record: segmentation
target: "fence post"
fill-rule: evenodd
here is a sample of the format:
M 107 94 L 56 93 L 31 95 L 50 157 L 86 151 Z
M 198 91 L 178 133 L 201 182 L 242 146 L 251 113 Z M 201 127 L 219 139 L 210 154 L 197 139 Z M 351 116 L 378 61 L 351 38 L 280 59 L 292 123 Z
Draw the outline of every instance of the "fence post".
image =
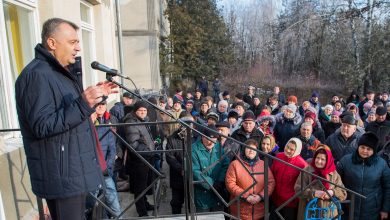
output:
M 194 203 L 194 189 L 193 180 L 192 159 L 192 134 L 191 130 L 188 126 L 186 132 L 186 141 L 185 156 L 187 159 L 186 170 L 184 171 L 186 174 L 187 180 L 186 178 L 186 183 L 188 187 L 188 192 L 187 190 L 188 197 L 184 199 L 189 199 L 189 206 L 190 210 L 189 211 L 189 215 L 191 216 L 191 220 L 195 220 L 195 215 L 196 211 Z

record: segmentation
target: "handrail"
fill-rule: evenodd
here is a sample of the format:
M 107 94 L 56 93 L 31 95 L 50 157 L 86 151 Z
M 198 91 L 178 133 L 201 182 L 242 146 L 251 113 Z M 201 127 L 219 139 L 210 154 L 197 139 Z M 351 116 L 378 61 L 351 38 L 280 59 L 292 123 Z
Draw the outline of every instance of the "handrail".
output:
M 254 148 L 228 136 L 222 134 L 218 134 L 225 138 L 241 145 L 249 148 L 264 156 L 264 160 L 267 166 L 268 164 L 268 160 L 271 159 L 277 161 L 295 169 L 299 171 L 315 178 L 310 184 L 305 187 L 306 188 L 311 185 L 315 182 L 321 180 L 328 183 L 345 190 L 353 195 L 350 197 L 353 198 L 356 196 L 363 198 L 367 197 L 354 191 L 339 185 L 335 184 L 324 178 L 316 175 L 303 169 L 264 152 L 256 148 Z M 151 165 L 146 161 L 142 159 L 145 159 L 138 153 L 159 153 L 177 151 L 184 151 L 187 155 L 189 160 L 191 160 L 191 155 L 188 156 L 188 153 L 191 154 L 191 151 L 188 152 L 188 147 L 185 149 L 157 150 L 147 151 L 136 151 L 120 136 L 113 130 L 109 129 L 105 135 L 109 132 L 112 132 L 121 142 L 125 143 L 126 147 L 135 153 L 136 153 L 136 156 L 149 166 L 154 173 L 156 173 L 159 178 L 156 178 L 145 190 L 145 192 L 153 186 L 160 177 L 161 179 L 161 174 Z M 192 128 L 188 125 L 191 123 L 195 125 L 199 128 L 212 131 L 208 127 L 193 121 L 184 121 L 188 124 L 183 125 L 183 123 L 176 121 L 160 121 L 156 122 L 125 123 L 107 124 L 96 125 L 96 127 L 114 127 L 125 126 L 148 125 L 173 124 L 180 123 L 184 126 L 188 129 L 194 130 L 201 135 L 204 136 L 202 132 Z M 240 203 L 240 196 L 250 189 L 256 181 L 246 190 L 228 203 L 221 196 L 212 185 L 210 185 L 204 178 L 201 174 L 203 181 L 193 181 L 192 176 L 186 177 L 191 179 L 192 184 L 203 183 L 207 183 L 217 196 L 222 202 L 227 207 L 231 205 L 235 202 Z M 276 209 L 277 215 L 280 209 L 302 193 L 304 189 L 302 189 L 298 192 L 289 200 Z M 270 213 L 269 212 L 268 195 L 268 188 L 266 187 L 265 194 L 265 203 L 266 214 Z M 224 154 L 218 161 L 212 164 L 205 169 L 206 171 L 210 169 L 217 164 L 223 159 L 231 152 L 229 151 Z M 20 131 L 20 129 L 0 129 L 0 132 Z M 130 206 L 125 210 L 123 210 L 119 217 L 121 217 L 126 211 L 130 207 L 140 198 L 136 198 Z M 268 169 L 265 169 L 263 174 L 266 178 L 268 175 Z M 194 205 L 191 201 L 191 212 L 194 211 Z M 191 170 L 186 171 L 192 171 L 192 161 L 190 165 Z M 351 200 L 351 204 L 355 203 Z M 233 217 L 226 213 L 224 214 Z M 237 156 L 239 155 L 232 152 Z M 189 142 L 186 144 L 190 144 L 190 140 Z M 100 200 L 99 203 L 103 203 Z M 268 216 L 265 218 L 268 219 Z M 243 162 L 239 160 L 241 163 Z

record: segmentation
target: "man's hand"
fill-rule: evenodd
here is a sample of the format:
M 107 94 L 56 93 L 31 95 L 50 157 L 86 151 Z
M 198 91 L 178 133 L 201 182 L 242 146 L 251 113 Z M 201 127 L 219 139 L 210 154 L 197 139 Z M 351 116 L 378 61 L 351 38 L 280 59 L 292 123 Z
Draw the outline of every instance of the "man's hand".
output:
M 95 85 L 101 88 L 104 95 L 105 96 L 107 96 L 113 93 L 118 93 L 118 90 L 115 89 L 119 87 L 117 85 L 113 83 L 108 81 L 103 81 L 105 82 L 100 82 Z
M 86 101 L 88 105 L 92 108 L 97 104 L 103 101 L 103 97 L 104 93 L 100 87 L 96 86 L 89 86 L 91 87 L 86 88 L 82 94 L 82 98 Z
M 388 212 L 380 212 L 380 218 L 381 220 L 388 219 Z

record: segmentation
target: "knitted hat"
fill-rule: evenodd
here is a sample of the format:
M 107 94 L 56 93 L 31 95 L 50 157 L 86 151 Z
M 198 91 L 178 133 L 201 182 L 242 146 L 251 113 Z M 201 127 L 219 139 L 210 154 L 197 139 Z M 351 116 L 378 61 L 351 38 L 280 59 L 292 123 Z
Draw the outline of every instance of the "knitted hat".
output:
M 340 117 L 341 113 L 340 111 L 333 111 L 331 115 L 333 116 L 337 116 Z
M 332 112 L 333 110 L 334 109 L 332 105 L 329 104 L 325 106 L 324 109 L 330 109 Z
M 259 116 L 259 117 L 270 116 L 271 115 L 269 111 L 267 109 L 263 109 Z
M 378 137 L 373 133 L 371 132 L 367 132 L 361 136 L 358 142 L 358 146 L 364 145 L 373 149 L 375 153 L 376 151 L 377 153 L 377 149 L 379 141 Z
M 292 95 L 293 96 L 289 96 L 287 100 L 287 102 L 292 102 L 296 104 L 298 103 L 297 97 Z
M 243 114 L 242 119 L 244 121 L 255 121 L 256 118 L 253 112 L 251 111 L 247 111 Z
M 316 119 L 316 114 L 312 112 L 309 111 L 305 113 L 305 117 L 303 118 L 311 118 L 315 123 Z
M 222 96 L 226 96 L 229 95 L 229 91 L 224 91 L 222 94 Z
M 312 95 L 310 96 L 313 97 L 319 97 L 319 93 L 317 91 L 313 91 Z
M 190 104 L 194 105 L 194 101 L 192 99 L 188 99 L 190 100 L 187 100 L 186 104 Z
M 285 108 L 289 110 L 294 113 L 296 112 L 297 108 L 298 107 L 294 104 L 287 104 L 289 105 L 285 105 Z
M 138 110 L 139 108 L 143 108 L 142 107 L 147 109 L 148 107 L 148 103 L 144 101 L 140 100 L 141 101 L 137 101 L 134 105 L 134 109 L 133 107 L 134 112 Z

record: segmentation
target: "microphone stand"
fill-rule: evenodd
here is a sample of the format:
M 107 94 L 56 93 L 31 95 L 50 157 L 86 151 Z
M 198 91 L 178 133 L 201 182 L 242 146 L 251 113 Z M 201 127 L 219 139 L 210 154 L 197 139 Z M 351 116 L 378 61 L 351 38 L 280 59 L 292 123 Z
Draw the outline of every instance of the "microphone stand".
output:
M 186 141 L 187 145 L 182 145 L 185 147 L 183 161 L 184 159 L 184 170 L 185 188 L 187 193 L 189 193 L 189 197 L 185 198 L 186 216 L 187 220 L 191 217 L 191 220 L 195 220 L 195 209 L 194 200 L 193 177 L 193 173 L 191 168 L 192 166 L 192 158 L 191 154 L 192 150 L 191 135 L 191 131 L 195 132 L 206 138 L 214 143 L 210 138 L 194 128 L 188 123 L 196 124 L 205 129 L 212 130 L 207 127 L 197 123 L 193 121 L 189 122 L 190 121 L 184 121 L 181 119 L 176 119 L 171 113 L 152 103 L 143 97 L 138 93 L 132 91 L 124 85 L 117 82 L 113 79 L 114 74 L 110 73 L 106 73 L 106 79 L 110 82 L 114 83 L 119 87 L 135 96 L 141 100 L 149 104 L 154 108 L 167 115 L 176 122 L 179 123 L 187 129 Z M 188 204 L 188 200 L 190 200 L 190 204 Z

